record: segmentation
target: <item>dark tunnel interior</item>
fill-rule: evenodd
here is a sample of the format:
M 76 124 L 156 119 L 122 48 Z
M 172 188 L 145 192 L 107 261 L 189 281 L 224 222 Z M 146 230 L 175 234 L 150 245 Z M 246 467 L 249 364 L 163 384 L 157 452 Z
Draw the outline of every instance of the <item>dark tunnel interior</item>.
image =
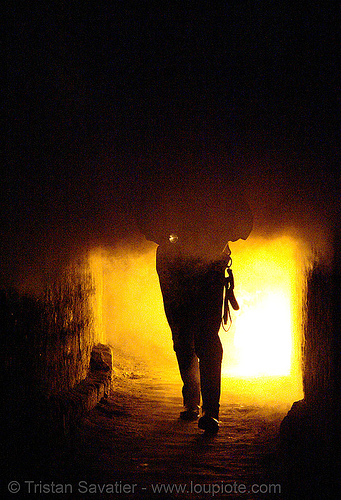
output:
M 3 417 L 8 433 L 33 449 L 26 430 L 42 423 L 49 400 L 74 388 L 88 376 L 92 349 L 98 344 L 110 344 L 115 349 L 148 359 L 156 351 L 161 362 L 172 371 L 171 348 L 154 271 L 155 246 L 142 234 L 138 221 L 149 219 L 162 230 L 168 215 L 160 209 L 160 201 L 188 227 L 202 235 L 209 235 L 214 225 L 223 233 L 230 222 L 225 214 L 244 197 L 253 213 L 253 228 L 249 239 L 230 243 L 242 308 L 232 327 L 236 346 L 226 339 L 226 378 L 236 398 L 241 386 L 232 387 L 233 370 L 242 377 L 270 375 L 288 377 L 281 390 L 279 378 L 272 382 L 271 390 L 290 410 L 281 424 L 281 457 L 289 488 L 300 493 L 301 472 L 310 495 L 308 475 L 322 464 L 328 472 L 318 487 L 323 488 L 337 469 L 336 458 L 340 440 L 340 338 L 340 260 L 339 79 L 338 14 L 334 2 L 318 0 L 306 6 L 278 1 L 228 1 L 211 7 L 203 2 L 99 2 L 22 5 L 9 3 L 5 28 L 8 58 L 6 96 L 6 161 L 1 180 L 1 245 L 0 260 L 1 364 L 3 383 Z M 281 304 L 287 304 L 289 338 L 278 340 L 277 350 L 290 352 L 282 370 L 274 352 L 257 346 L 271 344 L 273 324 L 269 322 L 269 336 L 264 335 L 270 308 L 277 313 L 277 331 L 286 322 Z M 260 363 L 252 367 L 245 349 L 238 362 L 233 359 L 244 340 Z M 267 293 L 269 307 L 259 316 L 254 302 L 256 293 Z M 252 402 L 262 397 L 262 389 L 250 382 L 244 393 Z M 248 335 L 258 321 L 263 325 L 263 340 Z

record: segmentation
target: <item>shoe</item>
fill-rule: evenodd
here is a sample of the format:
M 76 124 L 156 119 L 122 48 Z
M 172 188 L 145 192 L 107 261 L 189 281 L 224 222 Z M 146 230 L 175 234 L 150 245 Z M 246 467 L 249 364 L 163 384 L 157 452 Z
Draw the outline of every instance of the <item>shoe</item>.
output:
M 194 408 L 190 408 L 180 412 L 180 419 L 187 421 L 194 421 L 198 419 L 199 417 L 199 409 Z
M 199 419 L 198 423 L 198 427 L 203 430 L 208 434 L 215 434 L 218 432 L 219 428 L 219 423 L 217 419 L 207 414 L 205 414 Z

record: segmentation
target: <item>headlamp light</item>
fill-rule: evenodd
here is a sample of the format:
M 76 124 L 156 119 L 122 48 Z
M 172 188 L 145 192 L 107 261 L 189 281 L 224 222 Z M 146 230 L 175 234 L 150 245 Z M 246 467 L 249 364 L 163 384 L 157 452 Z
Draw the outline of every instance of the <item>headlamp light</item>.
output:
M 170 234 L 168 238 L 170 243 L 177 243 L 178 239 L 179 239 L 177 235 L 175 233 L 171 233 L 173 234 Z

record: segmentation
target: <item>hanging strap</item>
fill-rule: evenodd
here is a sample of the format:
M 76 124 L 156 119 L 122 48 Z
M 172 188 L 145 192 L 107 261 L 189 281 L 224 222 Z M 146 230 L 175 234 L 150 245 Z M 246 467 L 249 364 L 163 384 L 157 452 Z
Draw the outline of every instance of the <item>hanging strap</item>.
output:
M 223 320 L 223 325 L 226 325 L 228 320 L 232 322 L 229 306 L 229 302 L 234 310 L 239 310 L 239 305 L 235 297 L 234 292 L 234 279 L 232 270 L 229 265 L 225 271 L 225 295 L 224 299 Z

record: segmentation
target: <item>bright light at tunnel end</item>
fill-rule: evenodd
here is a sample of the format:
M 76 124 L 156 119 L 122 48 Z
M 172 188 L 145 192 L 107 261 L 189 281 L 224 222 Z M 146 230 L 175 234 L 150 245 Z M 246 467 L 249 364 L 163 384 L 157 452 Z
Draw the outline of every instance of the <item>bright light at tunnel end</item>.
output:
M 236 314 L 235 325 L 234 346 L 237 353 L 237 360 L 236 364 L 225 368 L 225 374 L 238 376 L 262 376 L 266 375 L 277 376 L 289 375 L 291 366 L 291 330 L 292 326 L 291 317 L 291 303 L 283 294 L 275 293 L 269 294 L 265 292 L 261 296 L 257 295 L 253 300 L 239 300 L 242 311 Z
M 303 397 L 300 353 L 301 341 L 301 314 L 306 254 L 299 241 L 287 236 L 270 239 L 253 237 L 230 244 L 232 255 L 236 297 L 240 306 L 239 311 L 232 311 L 232 325 L 227 332 L 221 329 L 220 336 L 224 351 L 222 378 L 224 392 L 228 397 L 242 402 L 246 400 L 289 403 Z M 173 381 L 180 381 L 172 345 L 171 334 L 164 312 L 161 292 L 155 267 L 155 248 L 152 244 L 146 252 L 136 252 L 124 248 L 111 251 L 100 249 L 92 253 L 90 265 L 96 281 L 96 293 L 94 297 L 94 313 L 97 329 L 103 331 L 103 343 L 107 342 L 132 356 L 142 358 L 156 370 L 170 376 Z
M 236 295 L 241 309 L 233 314 L 233 324 L 228 334 L 222 330 L 220 334 L 224 347 L 223 376 L 230 377 L 254 378 L 261 377 L 281 377 L 290 376 L 295 368 L 295 362 L 293 354 L 298 337 L 300 335 L 297 318 L 298 304 L 297 290 L 298 262 L 297 242 L 289 237 L 283 237 L 271 240 L 252 238 L 243 244 L 238 242 L 231 245 L 233 258 L 233 266 L 236 283 Z

